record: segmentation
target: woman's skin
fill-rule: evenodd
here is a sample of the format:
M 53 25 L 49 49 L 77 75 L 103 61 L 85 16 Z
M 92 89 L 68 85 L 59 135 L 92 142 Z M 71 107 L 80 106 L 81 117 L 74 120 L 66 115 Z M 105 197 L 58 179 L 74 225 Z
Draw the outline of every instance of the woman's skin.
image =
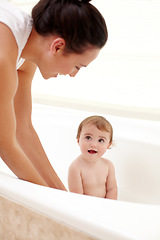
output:
M 33 29 L 26 45 L 22 53 L 22 57 L 26 59 L 23 65 L 16 71 L 16 65 L 18 53 L 18 49 L 16 41 L 10 29 L 4 24 L 0 22 L 0 95 L 0 155 L 3 160 L 18 178 L 34 183 L 59 189 L 66 190 L 66 189 L 54 170 L 47 157 L 36 132 L 33 127 L 31 120 L 32 103 L 31 94 L 31 86 L 33 77 L 37 66 L 38 66 L 44 78 L 47 79 L 51 77 L 55 77 L 60 74 L 75 76 L 81 67 L 85 67 L 96 58 L 99 53 L 100 49 L 96 48 L 88 47 L 86 51 L 82 54 L 64 54 L 65 46 L 65 40 L 57 36 L 42 37 Z

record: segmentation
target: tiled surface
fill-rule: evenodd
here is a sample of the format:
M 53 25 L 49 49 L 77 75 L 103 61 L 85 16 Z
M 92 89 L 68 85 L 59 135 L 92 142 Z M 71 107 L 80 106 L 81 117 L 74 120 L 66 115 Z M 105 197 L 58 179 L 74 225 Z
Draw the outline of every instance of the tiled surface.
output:
M 62 224 L 52 220 L 38 213 L 16 203 L 0 195 L 0 239 L 3 240 L 83 240 L 95 240 L 95 239 L 85 235 L 70 228 Z

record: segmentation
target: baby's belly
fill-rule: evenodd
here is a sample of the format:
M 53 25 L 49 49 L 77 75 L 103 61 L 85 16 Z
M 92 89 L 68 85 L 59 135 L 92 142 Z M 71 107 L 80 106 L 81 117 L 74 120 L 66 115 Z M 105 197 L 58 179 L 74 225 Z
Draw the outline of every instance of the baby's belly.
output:
M 104 198 L 106 197 L 106 188 L 104 184 L 104 186 L 100 185 L 102 186 L 96 185 L 92 185 L 92 184 L 90 185 L 88 184 L 84 186 L 84 194 L 87 195 L 99 197 Z

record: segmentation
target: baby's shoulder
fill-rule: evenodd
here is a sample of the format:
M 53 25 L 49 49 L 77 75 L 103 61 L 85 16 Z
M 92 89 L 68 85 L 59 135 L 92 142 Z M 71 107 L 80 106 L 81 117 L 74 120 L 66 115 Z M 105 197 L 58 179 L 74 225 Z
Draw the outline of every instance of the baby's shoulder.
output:
M 70 166 L 71 168 L 78 167 L 80 164 L 80 157 L 77 157 L 76 159 L 71 162 Z
M 107 165 L 108 167 L 112 167 L 113 165 L 112 161 L 108 159 L 104 158 L 101 158 L 102 161 L 104 165 Z

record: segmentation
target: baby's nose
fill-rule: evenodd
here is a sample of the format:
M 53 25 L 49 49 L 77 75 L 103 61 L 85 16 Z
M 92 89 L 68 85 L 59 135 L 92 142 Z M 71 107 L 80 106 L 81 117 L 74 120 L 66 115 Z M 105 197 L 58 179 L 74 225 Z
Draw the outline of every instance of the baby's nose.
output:
M 95 141 L 92 141 L 90 145 L 91 147 L 95 148 L 97 145 Z

